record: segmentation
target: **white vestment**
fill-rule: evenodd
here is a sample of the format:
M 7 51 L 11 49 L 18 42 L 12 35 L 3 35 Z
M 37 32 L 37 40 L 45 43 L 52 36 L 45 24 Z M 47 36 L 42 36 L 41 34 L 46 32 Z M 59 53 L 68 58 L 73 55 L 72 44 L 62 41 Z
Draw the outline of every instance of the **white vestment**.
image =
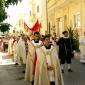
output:
M 26 64 L 26 52 L 25 43 L 21 38 L 18 42 L 18 55 L 21 59 L 22 57 L 23 64 Z
M 34 66 L 34 62 L 35 50 L 37 55 L 38 56 L 40 48 L 42 42 L 40 40 L 39 43 L 35 43 L 33 39 L 31 42 L 28 42 L 29 47 L 28 54 L 27 58 L 26 65 L 25 77 L 25 81 L 32 82 L 34 78 L 33 72 L 34 68 L 33 70 Z
M 51 82 L 55 81 L 54 75 L 54 71 L 52 70 L 53 71 L 48 70 L 48 73 L 49 79 Z M 48 66 L 52 66 L 51 57 L 48 53 L 46 56 L 46 61 L 48 65 Z M 46 49 L 43 45 L 42 49 L 47 53 L 47 52 L 51 52 L 51 51 L 53 48 L 53 46 L 51 46 L 51 49 Z
M 52 45 L 51 48 L 52 49 L 46 49 L 43 45 L 40 49 L 39 57 L 38 57 L 36 69 L 35 74 L 34 85 L 50 85 L 50 82 L 55 82 L 55 85 L 64 85 L 63 81 L 62 74 L 60 67 L 60 63 L 57 55 L 57 52 L 56 47 L 55 49 Z M 47 68 L 48 65 L 51 66 L 49 65 L 53 66 L 54 70 L 48 70 Z
M 80 45 L 79 44 L 80 54 L 80 61 L 81 63 L 85 63 L 85 37 L 83 36 L 84 37 L 80 37 L 79 43 Z
M 14 58 L 14 62 L 19 64 L 19 59 L 17 55 L 18 55 L 18 42 L 16 41 L 13 46 L 13 52 Z
M 57 48 L 56 49 L 59 53 L 59 46 L 56 44 L 58 40 L 58 39 L 57 37 L 55 42 L 52 38 L 51 36 L 50 41 L 51 41 L 53 46 Z
M 38 56 L 40 49 L 40 47 L 42 43 L 43 42 L 39 40 L 39 42 L 37 43 L 34 42 L 34 40 L 32 40 L 32 45 L 35 47 L 37 55 Z
M 13 39 L 10 39 L 8 42 L 8 54 L 11 55 L 13 54 Z

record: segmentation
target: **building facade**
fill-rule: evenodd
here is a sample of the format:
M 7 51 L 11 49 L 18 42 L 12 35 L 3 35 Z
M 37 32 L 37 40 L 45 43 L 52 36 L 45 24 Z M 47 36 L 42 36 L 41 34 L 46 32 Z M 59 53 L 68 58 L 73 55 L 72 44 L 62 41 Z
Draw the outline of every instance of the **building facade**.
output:
M 31 12 L 30 16 L 33 20 L 35 23 L 38 19 L 41 24 L 41 27 L 39 31 L 40 31 L 41 34 L 45 34 L 47 31 L 47 15 L 46 4 L 46 0 L 31 0 L 31 4 L 30 2 L 31 5 L 30 14 Z
M 48 13 L 48 22 L 50 27 L 49 31 L 50 29 L 49 33 L 50 31 L 51 33 L 55 31 L 56 31 L 56 32 L 58 36 L 62 35 L 62 31 L 66 30 L 68 27 L 72 27 L 75 31 L 76 28 L 81 36 L 85 30 L 85 0 L 47 0 L 47 4 L 48 10 L 47 9 Z

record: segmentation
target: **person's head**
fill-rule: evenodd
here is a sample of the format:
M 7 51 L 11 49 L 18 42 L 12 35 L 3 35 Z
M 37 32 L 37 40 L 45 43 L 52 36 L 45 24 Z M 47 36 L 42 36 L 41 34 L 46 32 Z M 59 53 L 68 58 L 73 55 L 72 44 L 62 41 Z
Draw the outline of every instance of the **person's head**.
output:
M 53 37 L 56 37 L 56 32 L 53 32 Z
M 68 35 L 68 31 L 64 31 L 63 34 L 65 37 L 68 37 L 69 33 Z
M 47 34 L 44 38 L 44 43 L 45 45 L 49 45 L 50 43 L 50 36 L 48 35 Z
M 24 39 L 24 34 L 21 34 L 21 37 L 23 41 Z
M 39 40 L 40 36 L 40 33 L 39 32 L 35 32 L 34 35 L 34 40 Z
M 27 41 L 28 40 L 26 34 L 23 39 L 26 43 Z

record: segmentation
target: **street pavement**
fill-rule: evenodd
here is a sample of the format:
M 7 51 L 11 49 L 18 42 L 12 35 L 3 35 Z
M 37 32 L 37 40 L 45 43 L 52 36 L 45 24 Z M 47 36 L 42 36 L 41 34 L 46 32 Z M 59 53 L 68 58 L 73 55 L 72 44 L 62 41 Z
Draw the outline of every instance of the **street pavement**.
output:
M 81 64 L 78 59 L 74 59 L 73 61 L 72 59 L 72 68 L 73 72 L 71 73 L 68 72 L 66 67 L 68 66 L 65 66 L 65 71 L 63 75 L 64 80 L 65 84 L 66 85 L 85 85 L 85 64 Z
M 19 66 L 15 66 L 13 61 L 13 57 L 8 56 L 8 55 L 9 54 L 0 52 L 0 85 L 31 85 L 29 83 L 24 81 L 24 73 L 22 73 L 22 72 L 24 68 L 25 67 Z
M 22 73 L 23 69 L 24 68 L 20 66 L 16 66 L 12 64 L 14 63 L 10 60 L 8 60 L 12 63 L 9 63 L 12 65 L 8 65 L 10 64 L 7 62 L 5 62 L 5 63 L 0 65 L 0 85 L 32 85 L 29 83 L 24 81 L 24 73 Z M 65 71 L 63 75 L 65 85 L 85 85 L 85 64 L 81 64 L 79 61 L 79 59 L 73 59 L 72 62 L 72 68 L 73 72 L 71 73 L 70 74 L 67 70 L 67 65 L 65 65 Z M 4 60 L 6 60 L 5 57 Z M 3 59 L 2 57 L 1 59 Z

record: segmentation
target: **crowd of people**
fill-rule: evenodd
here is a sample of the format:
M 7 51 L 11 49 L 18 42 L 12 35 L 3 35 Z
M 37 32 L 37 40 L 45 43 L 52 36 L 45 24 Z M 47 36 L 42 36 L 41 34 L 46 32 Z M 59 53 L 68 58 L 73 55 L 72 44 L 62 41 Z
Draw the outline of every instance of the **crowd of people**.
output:
M 64 83 L 62 73 L 64 73 L 64 64 L 67 63 L 68 69 L 67 67 L 68 71 L 68 72 L 72 72 L 71 65 L 71 59 L 74 55 L 74 51 L 75 52 L 73 40 L 69 37 L 69 33 L 66 31 L 63 32 L 63 37 L 62 37 L 58 39 L 56 35 L 56 33 L 52 33 L 54 34 L 52 36 L 48 34 L 49 35 L 40 35 L 40 33 L 39 32 L 35 32 L 31 35 L 28 37 L 27 35 L 21 34 L 15 38 L 10 38 L 8 46 L 8 51 L 9 55 L 13 54 L 14 58 L 15 65 L 19 65 L 20 66 L 24 65 L 24 68 L 23 73 L 25 73 L 25 77 L 24 77 L 25 79 L 24 80 L 29 82 L 33 84 L 31 85 L 64 85 Z

